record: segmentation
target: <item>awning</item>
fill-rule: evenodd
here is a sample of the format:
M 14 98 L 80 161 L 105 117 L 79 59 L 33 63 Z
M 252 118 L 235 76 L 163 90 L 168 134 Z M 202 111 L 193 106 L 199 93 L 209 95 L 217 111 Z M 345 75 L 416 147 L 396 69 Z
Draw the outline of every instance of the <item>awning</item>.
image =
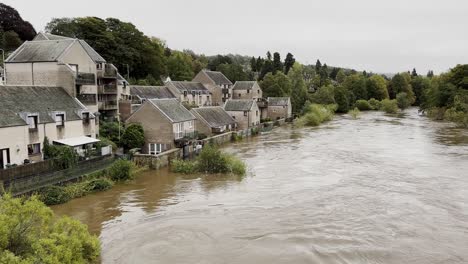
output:
M 54 144 L 55 143 L 63 145 L 71 146 L 73 147 L 80 146 L 88 144 L 92 144 L 100 141 L 101 140 L 85 136 L 80 136 L 82 137 L 77 137 L 64 139 L 60 140 L 54 140 Z

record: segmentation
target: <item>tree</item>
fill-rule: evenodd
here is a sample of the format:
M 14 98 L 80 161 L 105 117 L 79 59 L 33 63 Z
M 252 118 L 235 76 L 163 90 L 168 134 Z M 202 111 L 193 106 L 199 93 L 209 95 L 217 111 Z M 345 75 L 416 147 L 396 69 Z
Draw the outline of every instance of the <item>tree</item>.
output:
M 348 93 L 346 89 L 341 85 L 337 85 L 339 86 L 335 87 L 334 96 L 335 101 L 338 106 L 337 108 L 337 112 L 342 113 L 347 113 L 349 110 L 349 102 Z
M 410 99 L 409 101 L 408 96 L 405 92 L 401 92 L 396 95 L 397 104 L 399 108 L 403 110 L 409 107 L 411 104 Z
M 368 98 L 367 94 L 366 81 L 363 75 L 361 74 L 354 74 L 345 78 L 343 85 L 348 91 L 352 92 L 353 97 L 351 98 L 350 103 L 352 104 L 356 100 L 362 99 L 363 100 L 367 100 Z
M 319 59 L 317 59 L 315 66 L 315 72 L 316 74 L 320 74 L 322 65 Z
M 431 78 L 435 75 L 434 74 L 432 70 L 429 70 L 427 74 L 428 79 L 429 78 Z
M 415 68 L 414 67 L 411 74 L 411 78 L 412 76 L 413 78 L 418 76 L 418 75 Z
M 334 80 L 336 80 L 338 72 L 340 71 L 340 68 L 334 67 L 333 67 L 329 75 L 330 78 Z
M 396 98 L 396 95 L 403 92 L 406 93 L 411 104 L 414 103 L 415 99 L 414 94 L 412 88 L 410 84 L 411 78 L 409 74 L 405 73 L 401 74 L 396 74 L 392 79 L 390 83 L 390 87 L 389 92 L 390 98 Z
M 29 22 L 23 20 L 19 14 L 16 9 L 2 3 L 0 3 L 0 29 L 6 32 L 12 31 L 16 33 L 21 41 L 22 42 L 27 40 L 31 40 L 35 37 L 36 33 L 35 29 L 32 26 Z
M 331 84 L 327 86 L 323 86 L 318 89 L 312 96 L 311 99 L 312 103 L 321 104 L 335 104 L 336 102 L 334 96 L 334 88 Z
M 290 79 L 285 75 L 281 72 L 277 72 L 276 74 L 268 73 L 265 77 L 260 83 L 263 93 L 264 97 L 277 97 L 290 96 L 292 89 L 292 84 Z
M 424 96 L 425 91 L 427 91 L 430 87 L 430 79 L 422 76 L 415 76 L 411 81 L 411 86 L 415 95 L 416 100 L 415 101 L 415 105 L 420 105 L 422 101 L 422 97 Z
M 98 238 L 90 234 L 86 226 L 78 221 L 67 217 L 58 218 L 54 217 L 53 211 L 42 203 L 34 196 L 30 198 L 13 198 L 9 195 L 4 195 L 0 200 L 0 263 L 93 263 L 98 260 L 100 252 L 100 247 Z
M 367 96 L 369 99 L 372 98 L 379 100 L 381 100 L 389 98 L 387 87 L 387 83 L 385 79 L 382 76 L 378 75 L 373 75 L 368 79 L 366 83 L 367 89 Z
M 167 67 L 170 78 L 175 81 L 186 81 L 190 80 L 194 77 L 194 73 L 192 67 L 192 60 L 190 56 L 182 52 L 177 51 L 173 51 L 167 62 Z
M 339 70 L 336 76 L 336 81 L 341 84 L 343 83 L 346 77 L 346 75 L 342 69 L 339 69 Z
M 324 85 L 329 75 L 328 68 L 329 67 L 325 64 L 321 67 L 320 72 L 321 85 Z
M 284 72 L 287 76 L 289 72 L 289 71 L 293 66 L 295 64 L 295 60 L 294 56 L 290 53 L 288 53 L 285 59 L 284 66 Z
M 239 81 L 245 81 L 249 80 L 249 78 L 246 72 L 244 71 L 242 66 L 236 63 L 232 64 L 221 64 L 219 65 L 217 70 L 223 73 L 228 79 L 234 81 L 232 82 Z
M 252 57 L 250 63 L 251 70 L 254 72 L 257 72 L 257 62 L 255 58 L 256 57 Z
M 144 145 L 145 141 L 145 137 L 143 127 L 139 124 L 130 124 L 125 130 L 125 131 L 122 137 L 122 143 L 123 147 L 127 150 L 135 148 L 140 148 Z
M 303 66 L 296 62 L 292 67 L 288 74 L 288 76 L 291 81 L 292 85 L 291 95 L 292 111 L 297 114 L 303 107 L 307 99 L 307 88 L 303 76 Z
M 5 51 L 10 52 L 16 50 L 22 43 L 22 41 L 17 33 L 13 31 L 8 31 L 3 33 L 3 49 L 5 49 Z
M 273 55 L 273 73 L 276 73 L 278 71 L 283 71 L 283 66 L 281 60 L 280 54 L 277 52 L 276 51 Z
M 260 72 L 263 66 L 264 62 L 262 58 L 260 57 L 258 57 L 256 61 L 256 68 L 257 72 Z

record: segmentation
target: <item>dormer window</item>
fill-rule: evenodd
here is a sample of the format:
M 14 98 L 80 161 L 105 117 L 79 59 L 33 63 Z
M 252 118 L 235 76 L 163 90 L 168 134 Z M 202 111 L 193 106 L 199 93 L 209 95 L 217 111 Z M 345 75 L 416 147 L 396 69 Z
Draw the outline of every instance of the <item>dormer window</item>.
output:
M 244 116 L 248 116 L 248 111 L 244 111 Z
M 27 122 L 30 130 L 37 130 L 38 128 L 38 116 L 36 115 L 29 115 L 27 118 Z
M 86 112 L 82 113 L 82 116 L 83 124 L 89 124 L 90 118 L 90 114 L 89 112 Z
M 55 115 L 55 122 L 57 127 L 62 127 L 66 124 L 64 123 L 65 121 L 65 115 L 64 113 L 60 113 Z
M 247 93 L 250 93 L 250 91 L 251 90 L 247 89 Z
M 184 91 L 184 97 L 187 97 L 187 91 Z

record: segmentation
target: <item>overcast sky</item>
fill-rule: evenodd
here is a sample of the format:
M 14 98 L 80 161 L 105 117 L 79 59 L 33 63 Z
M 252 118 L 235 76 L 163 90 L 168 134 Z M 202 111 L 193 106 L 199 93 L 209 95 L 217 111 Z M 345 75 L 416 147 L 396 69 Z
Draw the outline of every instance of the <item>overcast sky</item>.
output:
M 54 17 L 98 16 L 102 18 L 114 17 L 131 22 L 146 34 L 164 39 L 171 49 L 189 49 L 208 55 L 234 53 L 252 56 L 264 56 L 268 50 L 281 52 L 283 59 L 287 52 L 292 52 L 300 63 L 314 63 L 318 58 L 329 65 L 340 66 L 382 73 L 404 71 L 415 68 L 421 73 L 426 73 L 430 68 L 437 72 L 444 71 L 458 64 L 468 63 L 468 0 L 446 0 L 442 1 L 426 0 L 281 0 L 184 0 L 79 0 L 75 1 L 55 0 L 0 0 L 18 10 L 24 19 L 32 23 L 38 32 L 43 30 L 45 25 Z

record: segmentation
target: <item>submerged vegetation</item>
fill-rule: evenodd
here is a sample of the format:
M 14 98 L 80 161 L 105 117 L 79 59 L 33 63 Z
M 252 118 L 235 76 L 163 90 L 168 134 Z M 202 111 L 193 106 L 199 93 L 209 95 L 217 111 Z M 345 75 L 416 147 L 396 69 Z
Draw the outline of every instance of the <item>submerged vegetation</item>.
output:
M 333 120 L 334 114 L 337 107 L 335 104 L 329 105 L 311 104 L 307 104 L 304 110 L 304 115 L 297 119 L 295 124 L 298 126 L 317 126 L 324 122 Z
M 63 186 L 50 186 L 40 189 L 37 194 L 39 199 L 47 205 L 53 205 L 65 203 L 72 199 L 81 197 L 94 192 L 103 191 L 111 188 L 115 182 L 123 181 L 132 179 L 136 168 L 131 161 L 123 160 L 118 160 L 112 164 L 109 168 L 83 176 L 84 180 Z
M 356 107 L 354 109 L 349 111 L 350 116 L 354 119 L 358 119 L 360 114 L 360 110 Z
M 198 173 L 215 174 L 219 173 L 224 174 L 228 174 L 245 175 L 246 171 L 246 167 L 244 163 L 239 159 L 233 155 L 225 153 L 215 146 L 210 144 L 206 144 L 203 148 L 198 157 L 194 160 L 175 160 L 171 162 L 171 168 L 173 172 L 187 174 Z

